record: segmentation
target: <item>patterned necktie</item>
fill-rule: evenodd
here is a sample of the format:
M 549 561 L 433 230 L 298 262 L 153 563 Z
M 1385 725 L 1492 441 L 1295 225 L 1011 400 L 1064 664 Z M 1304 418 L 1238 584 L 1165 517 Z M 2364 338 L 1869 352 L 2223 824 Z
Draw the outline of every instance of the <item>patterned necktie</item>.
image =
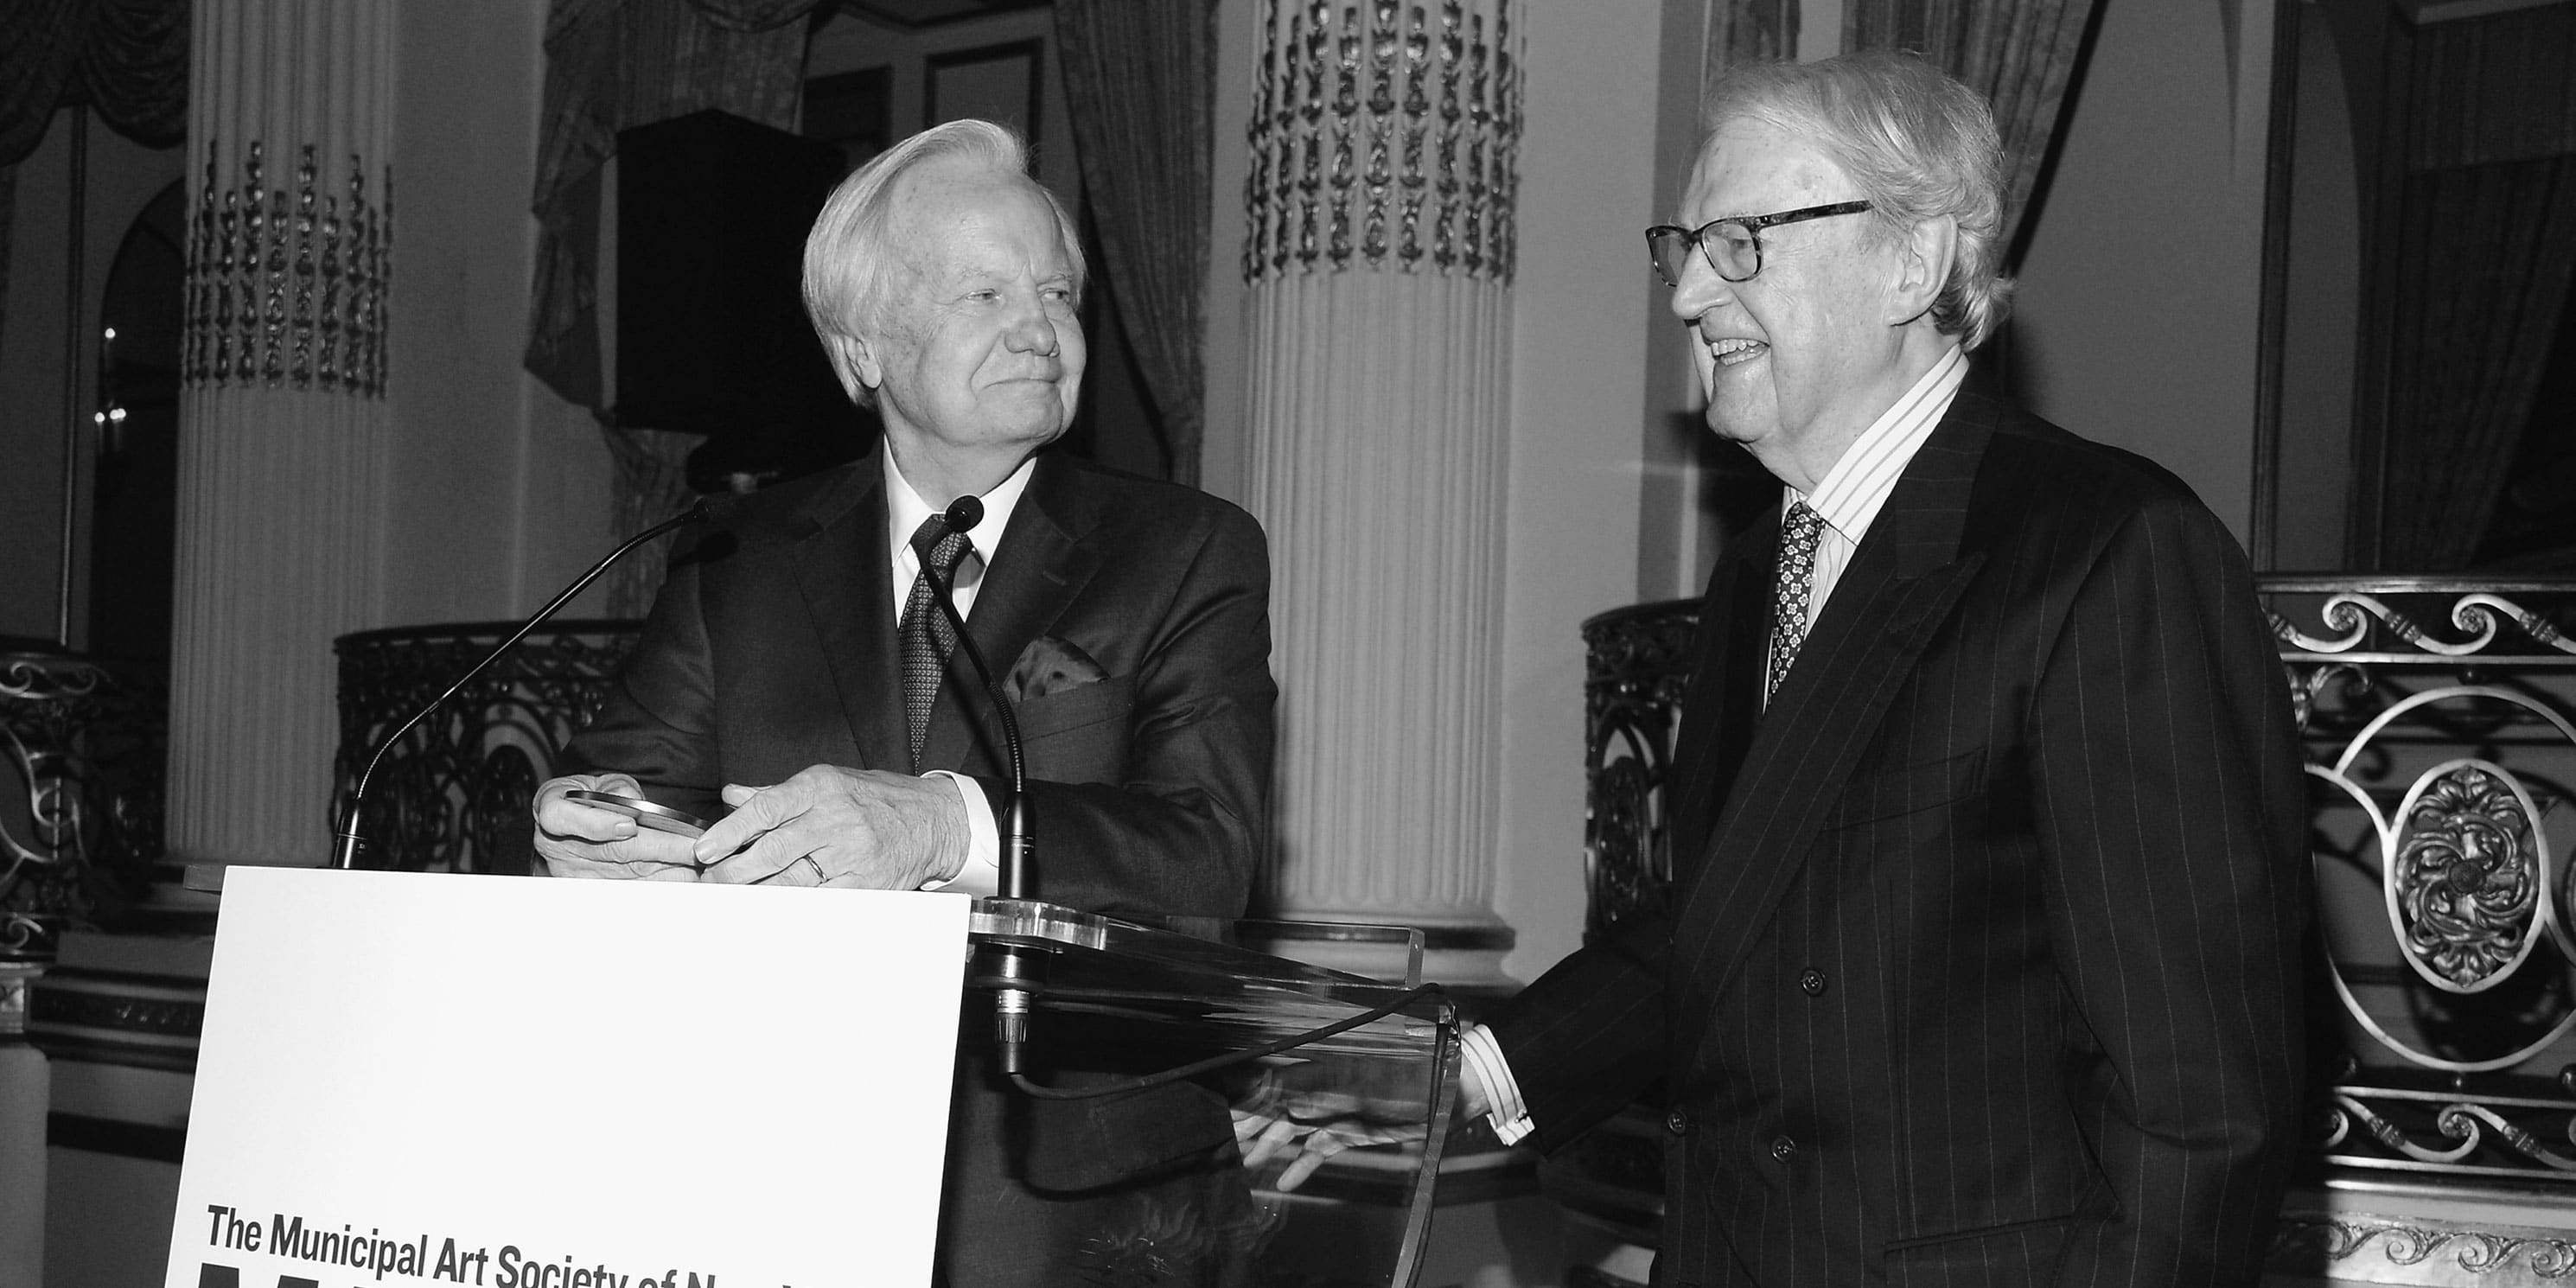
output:
M 1776 576 L 1774 609 L 1775 627 L 1765 698 L 1766 705 L 1777 691 L 1791 667 L 1807 633 L 1808 605 L 1815 578 L 1815 557 L 1825 522 L 1804 500 L 1794 502 L 1782 521 Z
M 955 631 L 936 603 L 930 579 L 934 569 L 953 592 L 953 573 L 970 544 L 964 533 L 948 529 L 943 516 L 935 513 L 916 529 L 909 543 L 923 567 L 908 595 L 899 626 L 906 717 L 912 771 L 919 772 L 929 718 L 949 655 L 956 643 Z

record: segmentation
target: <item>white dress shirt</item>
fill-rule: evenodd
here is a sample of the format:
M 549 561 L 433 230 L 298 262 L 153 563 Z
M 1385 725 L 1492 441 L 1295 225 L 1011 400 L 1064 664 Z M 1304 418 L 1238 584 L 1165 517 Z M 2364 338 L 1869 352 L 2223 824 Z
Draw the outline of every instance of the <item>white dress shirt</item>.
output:
M 994 550 L 1033 474 L 1033 457 L 997 486 L 981 495 L 985 515 L 967 535 L 969 550 L 956 567 L 952 593 L 960 618 L 969 618 Z M 887 500 L 890 565 L 891 612 L 898 627 L 913 584 L 921 572 L 920 558 L 910 545 L 911 536 L 934 512 L 901 473 L 890 449 L 881 452 Z M 947 878 L 924 883 L 924 890 L 951 889 L 975 895 L 991 895 L 998 887 L 999 837 L 992 810 L 979 782 L 970 777 L 947 770 L 930 770 L 922 776 L 942 778 L 954 784 L 964 805 L 969 828 L 968 857 L 963 869 Z
M 1782 510 L 1802 499 L 1823 519 L 1806 622 L 1813 624 L 1905 469 L 1953 403 L 1968 368 L 1963 350 L 1954 345 L 1844 452 L 1808 496 L 1784 485 Z M 1488 1117 L 1501 1141 L 1510 1145 L 1535 1130 L 1517 1084 L 1492 1034 L 1483 1025 L 1471 1025 L 1462 1035 L 1462 1058 L 1474 1069 L 1491 1100 Z

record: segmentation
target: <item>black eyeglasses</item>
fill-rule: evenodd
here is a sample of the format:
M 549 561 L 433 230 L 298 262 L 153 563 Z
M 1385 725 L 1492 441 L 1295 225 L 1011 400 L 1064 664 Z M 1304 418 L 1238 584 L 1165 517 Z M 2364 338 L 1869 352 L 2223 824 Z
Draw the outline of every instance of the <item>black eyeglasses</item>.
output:
M 1694 230 L 1672 225 L 1658 225 L 1645 230 L 1650 256 L 1660 279 L 1668 286 L 1678 287 L 1686 267 L 1686 255 L 1695 244 L 1711 267 L 1726 282 L 1742 282 L 1755 276 L 1761 268 L 1760 229 L 1815 219 L 1863 212 L 1871 209 L 1871 203 L 1863 200 L 1842 202 L 1765 215 L 1721 218 Z

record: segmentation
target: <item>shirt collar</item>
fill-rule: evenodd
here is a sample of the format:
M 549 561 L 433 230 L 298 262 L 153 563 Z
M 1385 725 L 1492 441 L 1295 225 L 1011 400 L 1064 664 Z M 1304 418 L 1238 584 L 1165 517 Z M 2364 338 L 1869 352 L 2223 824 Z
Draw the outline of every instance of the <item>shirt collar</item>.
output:
M 1911 460 L 1951 406 L 1968 370 L 1964 350 L 1954 345 L 1855 440 L 1819 482 L 1813 494 L 1803 495 L 1784 485 L 1784 508 L 1793 501 L 1804 500 L 1835 532 L 1854 544 L 1860 541 Z
M 906 585 L 919 570 L 919 557 L 909 548 L 912 535 L 933 511 L 901 473 L 890 449 L 880 449 L 888 503 L 889 543 L 902 576 L 897 586 Z M 988 568 L 1000 539 L 1034 472 L 1034 455 L 997 486 L 980 495 L 986 513 L 967 535 L 970 549 Z

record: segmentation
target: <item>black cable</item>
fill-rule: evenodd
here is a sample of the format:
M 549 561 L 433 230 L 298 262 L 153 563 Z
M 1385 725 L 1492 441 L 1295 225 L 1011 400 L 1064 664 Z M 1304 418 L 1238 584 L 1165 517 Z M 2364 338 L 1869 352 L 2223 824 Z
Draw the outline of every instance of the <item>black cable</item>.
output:
M 1240 1064 L 1328 1038 L 1392 1015 L 1415 1001 L 1444 994 L 1442 986 L 1432 982 L 1410 990 L 1386 1004 L 1321 1027 L 1256 1046 L 1112 1084 L 1074 1089 L 1045 1087 L 1014 1071 L 1010 1079 L 1023 1093 L 1041 1099 L 1068 1101 L 1122 1094 L 1171 1083 Z

